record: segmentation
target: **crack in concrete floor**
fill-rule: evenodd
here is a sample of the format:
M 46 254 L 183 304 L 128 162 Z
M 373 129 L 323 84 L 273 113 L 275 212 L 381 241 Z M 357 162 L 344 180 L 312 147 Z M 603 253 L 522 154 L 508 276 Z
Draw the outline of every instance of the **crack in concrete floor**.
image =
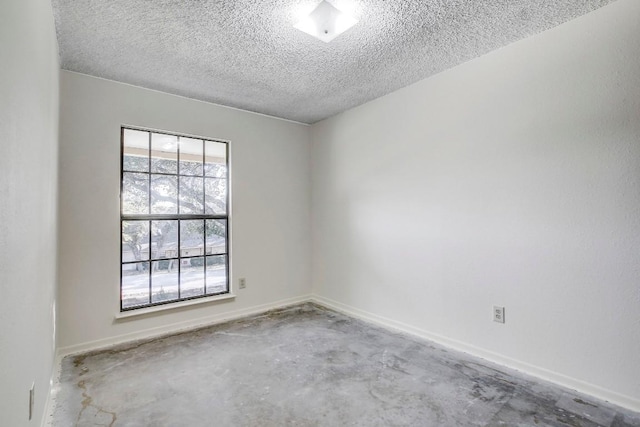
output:
M 53 421 L 53 426 L 295 426 L 531 426 L 640 427 L 640 415 L 578 393 L 555 386 L 473 357 L 402 334 L 379 328 L 312 304 L 301 305 L 189 332 L 121 345 L 105 350 L 64 358 Z
M 77 385 L 82 391 L 83 400 L 81 401 L 82 407 L 75 422 L 75 426 L 88 425 L 88 424 L 97 425 L 105 425 L 109 427 L 113 427 L 117 420 L 117 416 L 115 412 L 107 411 L 100 407 L 93 404 L 93 399 L 87 392 L 86 384 L 84 380 L 79 380 Z M 89 421 L 83 418 L 84 415 L 87 408 L 92 408 L 96 410 L 96 412 L 93 417 L 94 421 Z M 111 422 L 108 424 L 97 423 L 96 418 L 99 418 L 100 414 L 106 414 L 111 416 Z M 86 373 L 86 367 L 84 371 Z

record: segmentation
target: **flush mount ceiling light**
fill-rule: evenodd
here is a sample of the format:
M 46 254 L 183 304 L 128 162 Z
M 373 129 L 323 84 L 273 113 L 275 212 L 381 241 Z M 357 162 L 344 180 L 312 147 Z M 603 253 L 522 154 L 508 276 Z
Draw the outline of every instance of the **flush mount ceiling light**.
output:
M 308 16 L 297 23 L 294 27 L 323 41 L 328 43 L 341 34 L 349 29 L 358 22 L 357 20 L 338 9 L 326 0 L 323 0 Z

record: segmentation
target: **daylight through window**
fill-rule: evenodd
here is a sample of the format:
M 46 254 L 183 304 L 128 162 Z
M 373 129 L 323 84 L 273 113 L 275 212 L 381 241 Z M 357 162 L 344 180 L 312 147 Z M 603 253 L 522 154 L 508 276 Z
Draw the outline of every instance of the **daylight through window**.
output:
M 220 294 L 229 293 L 228 196 L 228 144 L 224 142 L 122 127 L 121 209 L 121 311 Z

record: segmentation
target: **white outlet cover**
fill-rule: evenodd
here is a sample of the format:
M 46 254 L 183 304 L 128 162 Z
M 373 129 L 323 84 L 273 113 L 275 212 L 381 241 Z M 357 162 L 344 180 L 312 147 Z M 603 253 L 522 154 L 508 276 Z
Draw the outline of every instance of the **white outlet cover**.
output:
M 501 323 L 505 323 L 505 308 L 502 306 L 494 306 L 493 309 L 493 320 L 496 322 Z

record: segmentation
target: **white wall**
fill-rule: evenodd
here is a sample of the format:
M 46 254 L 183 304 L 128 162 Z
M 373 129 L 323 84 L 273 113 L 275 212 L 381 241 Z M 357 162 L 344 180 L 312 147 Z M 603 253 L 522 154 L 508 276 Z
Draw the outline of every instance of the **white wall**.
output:
M 312 174 L 313 290 L 324 302 L 391 324 L 640 410 L 640 1 L 620 0 L 581 18 L 499 50 L 313 126 Z M 492 305 L 506 305 L 506 324 L 492 323 Z
M 56 247 L 58 118 L 58 85 L 59 71 L 57 47 L 51 5 L 48 0 L 9 0 L 0 3 L 0 168 L 0 424 L 14 427 L 40 424 L 49 390 L 54 357 L 55 337 Z M 32 421 L 28 421 L 29 388 L 35 382 L 35 406 Z
M 310 135 L 308 126 L 74 73 L 63 71 L 61 75 L 60 228 L 59 342 L 62 352 L 98 346 L 146 335 L 169 331 L 189 325 L 305 297 L 310 293 Z M 223 139 L 231 141 L 232 200 L 232 278 L 247 278 L 247 289 L 238 290 L 235 301 L 201 305 L 123 321 L 113 320 L 119 309 L 120 236 L 119 231 L 120 127 L 124 124 Z

